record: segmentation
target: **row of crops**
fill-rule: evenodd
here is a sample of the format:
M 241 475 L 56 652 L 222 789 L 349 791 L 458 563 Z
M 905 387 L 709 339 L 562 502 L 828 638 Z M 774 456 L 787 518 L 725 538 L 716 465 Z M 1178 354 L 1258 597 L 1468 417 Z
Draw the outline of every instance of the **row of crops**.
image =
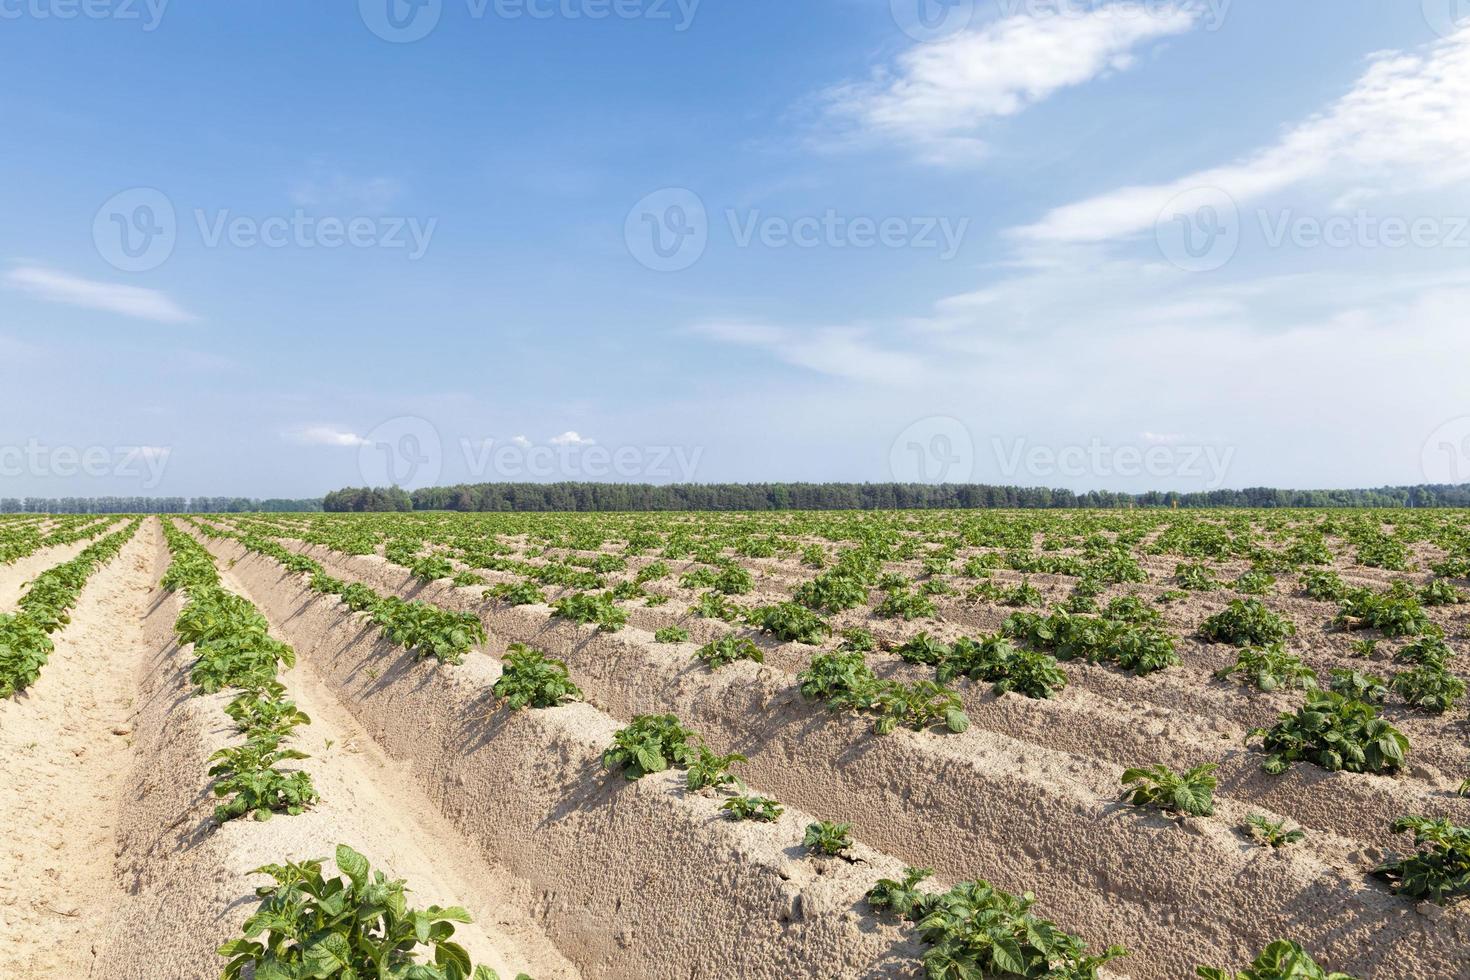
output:
M 1440 718 L 1457 706 L 1455 653 L 1466 545 L 1462 515 L 1318 515 L 1231 515 L 1223 519 L 1150 515 L 857 515 L 663 516 L 429 515 L 239 518 L 231 522 L 236 539 L 321 578 L 284 541 L 309 541 L 343 555 L 379 555 L 425 581 L 448 579 L 500 605 L 547 605 L 552 615 L 610 633 L 677 609 L 676 620 L 653 631 L 660 642 L 687 643 L 691 631 L 719 629 L 694 655 L 712 671 L 742 660 L 761 662 L 773 645 L 817 646 L 797 681 L 803 695 L 840 712 L 869 712 L 880 735 L 903 727 L 958 733 L 970 726 L 953 684 L 979 680 L 996 692 L 1048 700 L 1064 689 L 1073 663 L 1134 676 L 1179 670 L 1181 634 L 1171 610 L 1187 596 L 1219 596 L 1219 607 L 1194 625 L 1190 642 L 1234 651 L 1209 682 L 1272 695 L 1299 691 L 1301 705 L 1256 732 L 1267 771 L 1281 773 L 1297 762 L 1348 772 L 1396 773 L 1411 750 L 1407 737 L 1381 715 L 1386 708 Z M 685 767 L 699 787 L 730 792 L 727 808 L 734 815 L 779 813 L 780 802 L 749 790 L 738 772 L 739 756 L 719 754 L 671 716 L 638 716 L 609 751 L 632 766 Z M 1446 902 L 1466 891 L 1467 830 L 1443 817 L 1404 814 L 1388 829 L 1414 834 L 1416 849 L 1370 869 L 1404 896 Z M 1213 812 L 1214 765 L 1183 769 L 1141 763 L 1122 774 L 1129 803 L 1202 817 Z M 1291 615 L 1331 601 L 1339 608 L 1308 629 L 1342 632 L 1363 659 L 1390 658 L 1408 667 L 1391 678 L 1336 667 L 1320 676 L 1287 646 L 1301 640 Z M 545 708 L 579 692 L 564 663 L 523 644 L 507 655 L 503 695 L 517 705 Z M 929 633 L 965 605 L 992 609 L 1003 617 L 990 635 L 937 639 Z M 1252 813 L 1241 832 L 1267 848 L 1290 847 L 1306 832 Z M 897 682 L 873 673 L 870 655 L 935 669 L 934 681 Z M 821 821 L 810 829 L 808 847 L 834 849 L 850 828 Z M 884 884 L 920 895 L 926 869 L 913 869 L 909 881 Z M 1400 679 L 1415 672 L 1437 674 L 1424 685 Z M 1291 949 L 1273 947 L 1275 959 L 1295 957 Z

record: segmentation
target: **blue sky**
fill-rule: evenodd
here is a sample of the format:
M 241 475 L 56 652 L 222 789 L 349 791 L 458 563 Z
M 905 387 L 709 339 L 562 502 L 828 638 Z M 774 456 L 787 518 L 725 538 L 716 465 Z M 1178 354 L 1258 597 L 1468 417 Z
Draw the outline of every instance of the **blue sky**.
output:
M 579 478 L 704 481 L 945 479 L 1125 490 L 1470 481 L 1470 302 L 1470 30 L 1455 22 L 1455 0 L 1352 4 L 1334 0 L 1105 3 L 1080 0 L 745 0 L 391 0 L 223 5 L 136 0 L 0 0 L 0 496 L 136 493 L 300 496 L 361 482 Z

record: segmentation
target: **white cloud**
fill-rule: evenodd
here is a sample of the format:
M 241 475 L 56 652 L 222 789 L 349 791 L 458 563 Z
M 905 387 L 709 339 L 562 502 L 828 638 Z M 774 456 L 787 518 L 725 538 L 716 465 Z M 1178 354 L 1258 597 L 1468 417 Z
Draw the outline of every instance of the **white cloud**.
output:
M 17 265 L 5 273 L 4 282 L 7 287 L 25 292 L 45 301 L 102 311 L 162 323 L 174 324 L 195 322 L 198 318 L 182 308 L 168 295 L 158 290 L 89 280 L 39 266 Z
M 1203 188 L 1223 189 L 1241 205 L 1294 186 L 1318 180 L 1343 185 L 1331 198 L 1339 206 L 1362 204 L 1367 186 L 1382 194 L 1440 189 L 1470 180 L 1470 30 L 1466 30 L 1414 53 L 1377 53 L 1351 90 L 1331 106 L 1287 131 L 1276 143 L 1229 164 L 1200 171 L 1166 183 L 1124 188 L 1054 209 L 1037 223 L 1017 230 L 1022 237 L 1041 242 L 1099 242 L 1127 237 L 1151 229 L 1170 201 L 1182 193 Z
M 710 321 L 694 325 L 692 332 L 719 341 L 768 351 L 786 363 L 834 376 L 865 382 L 887 384 L 905 384 L 920 379 L 924 370 L 921 358 L 905 351 L 880 347 L 870 342 L 868 330 L 856 327 L 785 328 L 766 324 L 733 321 Z
M 1199 12 L 1181 4 L 1100 6 L 1074 15 L 1010 16 L 935 43 L 918 44 L 901 54 L 892 68 L 878 69 L 870 80 L 838 86 L 824 94 L 828 113 L 847 141 L 872 139 L 916 145 L 921 158 L 938 165 L 971 162 L 986 151 L 981 132 L 984 123 L 1019 113 L 1060 91 L 1133 66 L 1135 49 L 1145 43 L 1189 31 L 1199 21 Z
M 304 208 L 344 210 L 368 214 L 381 213 L 390 207 L 401 193 L 401 184 L 391 177 L 356 177 L 337 171 L 329 171 L 319 167 L 309 176 L 298 180 L 290 187 L 292 203 Z
M 343 428 L 331 425 L 309 425 L 289 434 L 293 440 L 304 444 L 337 447 L 357 448 L 371 445 L 369 440 Z
M 563 446 L 583 446 L 595 444 L 595 440 L 589 438 L 585 438 L 575 431 L 568 431 L 553 437 L 549 440 L 552 445 Z
M 512 445 L 522 448 L 527 448 L 531 447 L 532 443 L 530 439 L 524 435 L 517 435 L 511 438 Z

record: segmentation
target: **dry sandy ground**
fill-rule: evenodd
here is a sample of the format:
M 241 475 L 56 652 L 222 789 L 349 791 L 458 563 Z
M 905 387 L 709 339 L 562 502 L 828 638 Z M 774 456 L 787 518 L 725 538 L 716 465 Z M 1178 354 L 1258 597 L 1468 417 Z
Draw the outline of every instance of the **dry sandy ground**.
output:
M 4 793 L 0 793 L 0 824 L 5 830 L 0 856 L 0 975 L 18 978 L 80 977 L 88 971 L 99 924 L 121 897 L 112 872 L 118 807 L 134 749 L 128 721 L 133 707 L 135 669 L 147 657 L 142 626 L 156 565 L 145 535 L 136 536 L 108 566 L 98 571 L 81 595 L 69 627 L 55 637 L 57 649 L 36 683 L 21 697 L 0 703 L 0 759 L 5 759 Z M 50 567 L 86 547 L 83 543 L 28 558 L 17 565 Z

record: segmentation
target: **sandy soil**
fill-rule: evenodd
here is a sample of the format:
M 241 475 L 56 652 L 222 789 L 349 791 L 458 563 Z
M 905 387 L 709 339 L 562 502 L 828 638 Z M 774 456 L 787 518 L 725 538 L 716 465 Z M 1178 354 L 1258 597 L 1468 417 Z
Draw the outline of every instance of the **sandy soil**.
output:
M 408 879 L 414 904 L 465 905 L 475 917 L 475 924 L 458 928 L 456 937 L 476 959 L 510 977 L 521 971 L 552 979 L 577 977 L 526 918 L 509 914 L 498 890 L 504 877 L 485 866 L 472 845 L 412 793 L 397 767 L 338 705 L 302 671 L 282 675 L 293 696 L 314 721 L 301 731 L 297 746 L 314 757 L 300 764 L 310 773 L 323 801 L 306 814 L 215 826 L 210 818 L 215 801 L 208 795 L 207 756 L 239 738 L 224 711 L 230 695 L 194 696 L 186 678 L 193 654 L 172 642 L 172 625 L 183 599 L 155 589 L 147 629 L 153 653 L 141 673 L 137 763 L 127 783 L 136 789 L 125 803 L 118 843 L 117 878 L 128 894 L 113 911 L 92 977 L 109 980 L 150 980 L 157 977 L 202 978 L 216 975 L 223 962 L 214 954 L 218 944 L 234 936 L 254 905 L 253 889 L 266 879 L 250 872 L 263 864 L 330 856 L 337 842 L 350 843 L 387 874 Z
M 1386 823 L 1404 811 L 1460 815 L 1465 803 L 1447 792 L 1447 776 L 1424 768 L 1401 779 L 1322 772 L 1306 765 L 1275 781 L 1259 773 L 1259 756 L 1239 748 L 1244 729 L 1210 712 L 1175 719 L 1171 692 L 1208 688 L 1208 681 L 1177 670 L 1141 680 L 1096 667 L 1087 672 L 1118 679 L 1137 727 L 1115 719 L 1116 705 L 1078 684 L 1055 704 L 968 692 L 978 725 L 964 736 L 867 738 L 862 722 L 834 718 L 793 696 L 792 679 L 813 649 L 790 643 L 774 648 L 765 667 L 742 663 L 714 674 L 691 664 L 692 645 L 655 645 L 642 629 L 608 636 L 548 619 L 545 607 L 508 608 L 480 601 L 477 590 L 422 582 L 377 557 L 350 558 L 313 546 L 305 549 L 341 577 L 481 614 L 495 639 L 492 652 L 511 640 L 527 642 L 565 659 L 593 703 L 620 718 L 642 711 L 676 711 L 720 749 L 750 754 L 749 776 L 783 799 L 813 811 L 835 808 L 870 843 L 911 863 L 932 866 L 953 877 L 985 876 L 1013 890 L 1033 889 L 1062 924 L 1098 943 L 1121 941 L 1141 953 L 1120 966 L 1127 975 L 1162 979 L 1188 975 L 1203 948 L 1240 963 L 1279 934 L 1300 938 L 1339 968 L 1356 968 L 1367 977 L 1458 977 L 1457 953 L 1470 939 L 1470 922 L 1461 910 L 1416 909 L 1365 877 L 1390 843 Z M 1179 822 L 1118 807 L 1117 777 L 1126 765 L 1190 754 L 1225 760 L 1219 814 L 1213 820 Z M 1312 831 L 1308 844 L 1277 853 L 1250 846 L 1233 828 L 1251 811 L 1291 817 Z M 1226 684 L 1208 697 L 1242 698 Z M 1189 737 L 1171 739 L 1166 720 Z M 1076 888 L 1079 873 L 1091 884 Z
M 147 533 L 140 532 L 110 564 L 96 572 L 80 597 L 70 625 L 55 637 L 56 649 L 40 678 L 19 698 L 0 702 L 0 759 L 6 759 L 5 792 L 0 793 L 0 825 L 6 829 L 0 853 L 0 974 L 13 978 L 81 977 L 88 971 L 103 915 L 122 897 L 112 870 L 118 812 L 136 750 L 129 722 L 134 702 L 134 672 L 148 658 L 143 629 L 150 583 L 158 570 Z M 48 568 L 86 546 L 82 543 L 25 559 L 16 566 Z

